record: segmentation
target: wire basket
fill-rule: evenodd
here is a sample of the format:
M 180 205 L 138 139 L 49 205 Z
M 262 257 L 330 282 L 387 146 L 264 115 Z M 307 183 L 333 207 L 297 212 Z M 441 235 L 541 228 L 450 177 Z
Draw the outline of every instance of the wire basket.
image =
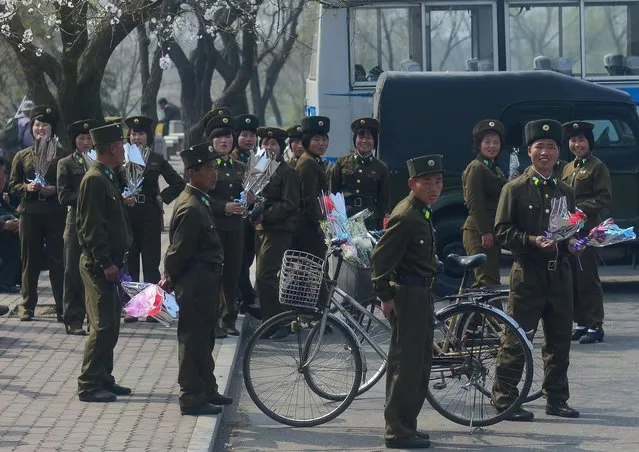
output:
M 318 257 L 312 254 L 295 250 L 287 250 L 284 254 L 280 273 L 279 288 L 279 299 L 281 304 L 302 308 L 314 308 L 318 305 L 321 285 L 323 280 L 323 273 L 324 259 Z

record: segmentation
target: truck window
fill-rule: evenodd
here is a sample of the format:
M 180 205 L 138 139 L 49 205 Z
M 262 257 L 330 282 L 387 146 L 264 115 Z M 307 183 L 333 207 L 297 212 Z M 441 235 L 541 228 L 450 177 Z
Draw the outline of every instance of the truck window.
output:
M 587 119 L 585 120 L 594 124 L 593 134 L 596 148 L 603 149 L 614 147 L 629 147 L 636 145 L 636 139 L 628 123 L 622 120 L 616 119 Z

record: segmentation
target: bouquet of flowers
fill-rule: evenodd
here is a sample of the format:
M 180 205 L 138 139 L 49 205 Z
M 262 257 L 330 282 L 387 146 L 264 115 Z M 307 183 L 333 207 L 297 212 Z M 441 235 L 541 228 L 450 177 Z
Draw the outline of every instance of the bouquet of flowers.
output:
M 84 154 L 83 155 L 85 166 L 86 170 L 87 169 L 94 163 L 97 158 L 97 154 L 95 150 L 94 149 L 90 149 L 89 151 Z
M 177 318 L 179 310 L 174 294 L 165 292 L 159 285 L 142 282 L 133 282 L 130 276 L 121 272 L 120 279 L 120 287 L 130 298 L 123 306 L 124 311 L 129 315 L 135 317 L 140 317 L 147 316 L 153 317 L 165 326 L 169 327 L 173 319 Z
M 240 199 L 235 201 L 243 205 L 244 209 L 243 217 L 245 218 L 251 213 L 248 209 L 248 191 L 258 198 L 252 210 L 257 212 L 261 212 L 261 201 L 259 197 L 262 191 L 268 184 L 271 177 L 275 172 L 280 163 L 263 150 L 261 150 L 256 153 L 251 153 L 246 168 L 243 180 L 243 190 L 240 195 Z
M 365 224 L 365 220 L 372 215 L 371 211 L 367 209 L 349 218 L 346 216 L 346 208 L 344 198 L 342 193 L 330 194 L 323 194 L 319 199 L 320 207 L 325 219 L 320 222 L 328 246 L 333 239 L 340 239 L 344 259 L 358 267 L 363 268 L 370 268 L 373 245 Z
M 584 225 L 587 218 L 585 214 L 577 208 L 574 213 L 569 213 L 565 196 L 551 199 L 551 210 L 549 220 L 549 225 L 545 235 L 548 240 L 560 241 L 571 237 L 579 231 Z
M 35 140 L 33 147 L 34 152 L 33 159 L 33 164 L 35 172 L 35 176 L 33 180 L 29 181 L 44 186 L 49 185 L 45 179 L 45 176 L 51 163 L 55 157 L 58 145 L 58 141 L 57 137 L 53 137 L 46 140 L 39 138 Z
M 132 145 L 128 143 L 124 145 L 125 155 L 125 160 L 124 169 L 126 177 L 126 186 L 123 192 L 124 197 L 137 194 L 141 189 L 144 177 L 144 173 L 148 159 L 152 150 L 146 146 L 142 151 L 134 144 Z
M 637 239 L 633 227 L 623 229 L 614 223 L 614 219 L 610 218 L 591 229 L 588 236 L 582 238 L 572 245 L 575 250 L 583 250 L 586 246 L 597 247 L 603 247 L 626 241 Z

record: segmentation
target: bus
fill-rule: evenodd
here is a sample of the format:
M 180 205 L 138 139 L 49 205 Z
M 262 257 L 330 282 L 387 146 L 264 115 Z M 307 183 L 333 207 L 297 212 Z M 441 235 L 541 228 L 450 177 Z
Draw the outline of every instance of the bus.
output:
M 352 144 L 351 123 L 355 118 L 373 115 L 373 99 L 377 80 L 384 71 L 425 71 L 429 72 L 549 70 L 623 90 L 639 105 L 639 1 L 577 0 L 449 0 L 441 1 L 321 0 L 317 12 L 310 69 L 306 84 L 305 114 L 331 117 L 331 143 L 326 157 L 331 161 L 350 151 Z

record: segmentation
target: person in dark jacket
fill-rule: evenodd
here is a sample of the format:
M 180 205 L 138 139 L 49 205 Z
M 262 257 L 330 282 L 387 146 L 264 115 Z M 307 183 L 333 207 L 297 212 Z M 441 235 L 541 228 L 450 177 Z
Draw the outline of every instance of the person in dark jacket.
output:
M 163 125 L 163 129 L 162 134 L 164 136 L 168 135 L 170 122 L 173 120 L 177 120 L 181 119 L 181 113 L 179 107 L 173 104 L 168 102 L 166 98 L 159 98 L 158 103 L 159 107 L 163 110 L 164 114 L 162 121 Z

